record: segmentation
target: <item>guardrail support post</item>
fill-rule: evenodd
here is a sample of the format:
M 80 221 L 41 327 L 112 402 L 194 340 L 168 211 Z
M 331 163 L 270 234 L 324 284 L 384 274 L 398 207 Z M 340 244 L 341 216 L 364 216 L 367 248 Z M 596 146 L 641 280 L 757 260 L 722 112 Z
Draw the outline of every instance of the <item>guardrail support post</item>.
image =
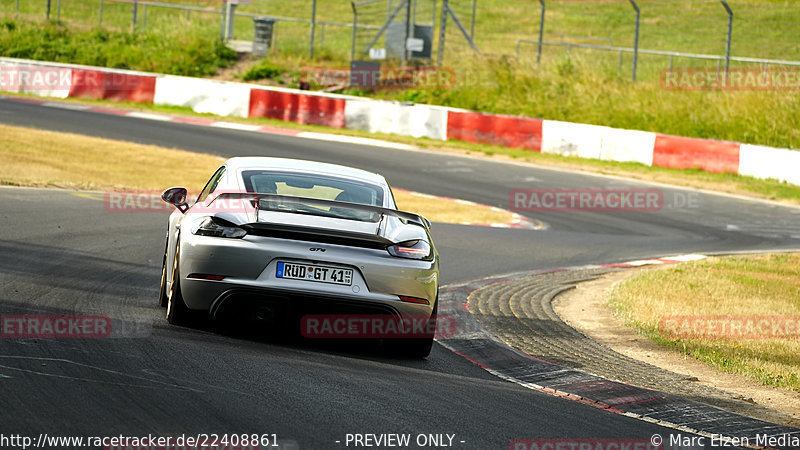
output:
M 227 2 L 227 9 L 226 16 L 227 14 L 226 23 L 226 41 L 234 39 L 235 25 L 235 11 L 239 4 L 238 2 L 230 1 Z
M 632 71 L 632 81 L 635 82 L 637 74 L 638 54 L 639 39 L 640 21 L 640 10 L 638 6 L 634 0 L 629 0 L 634 9 L 636 13 L 635 33 L 634 42 L 633 66 Z
M 544 0 L 539 0 L 541 7 L 540 18 L 539 35 L 537 53 L 537 64 L 539 64 L 541 59 L 542 50 L 543 42 L 543 34 L 545 18 L 545 14 L 546 8 Z
M 222 41 L 225 41 L 226 21 L 226 3 L 228 3 L 224 0 L 221 3 L 221 23 L 220 36 Z
M 351 63 L 355 58 L 355 50 L 357 34 L 357 25 L 358 17 L 357 8 L 354 1 L 351 1 L 351 6 L 353 13 L 353 20 L 351 42 Z
M 477 8 L 477 0 L 473 0 L 472 9 L 471 25 L 470 32 L 470 36 L 474 41 L 475 31 L 476 16 Z
M 311 22 L 310 29 L 309 59 L 313 60 L 314 56 L 314 43 L 316 27 L 316 8 L 317 4 L 316 0 L 312 0 Z
M 721 0 L 721 2 L 726 11 L 728 15 L 727 37 L 726 44 L 725 70 L 726 78 L 729 73 L 730 59 L 731 45 L 732 35 L 733 13 L 726 0 Z
M 442 10 L 440 28 L 439 44 L 437 65 L 440 67 L 442 66 L 444 50 L 445 48 L 446 24 L 447 20 L 448 4 L 448 0 L 442 0 Z
M 138 0 L 134 0 L 133 8 L 132 23 L 132 29 L 135 33 L 136 26 L 137 24 L 138 4 Z
M 411 0 L 406 0 L 405 9 L 406 7 L 405 18 L 405 29 L 403 47 L 403 52 L 402 63 L 404 67 L 407 61 L 410 57 L 410 53 L 408 49 L 408 42 L 410 38 L 412 38 L 413 31 L 412 28 L 412 9 Z

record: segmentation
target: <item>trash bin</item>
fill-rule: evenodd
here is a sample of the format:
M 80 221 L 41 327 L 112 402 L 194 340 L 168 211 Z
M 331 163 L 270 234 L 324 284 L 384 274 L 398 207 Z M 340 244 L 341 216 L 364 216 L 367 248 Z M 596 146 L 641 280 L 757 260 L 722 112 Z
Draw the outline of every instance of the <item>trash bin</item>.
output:
M 275 21 L 275 19 L 255 17 L 254 19 L 254 29 L 253 54 L 255 56 L 266 56 L 268 51 L 271 46 Z

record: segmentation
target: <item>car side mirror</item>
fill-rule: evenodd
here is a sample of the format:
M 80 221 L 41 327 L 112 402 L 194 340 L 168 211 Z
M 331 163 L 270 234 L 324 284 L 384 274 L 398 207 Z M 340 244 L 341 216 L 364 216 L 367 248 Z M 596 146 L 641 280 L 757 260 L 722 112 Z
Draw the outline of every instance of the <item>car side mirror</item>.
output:
M 169 204 L 173 205 L 179 210 L 183 213 L 189 208 L 186 202 L 188 193 L 186 188 L 180 187 L 173 187 L 164 191 L 161 196 L 162 200 Z

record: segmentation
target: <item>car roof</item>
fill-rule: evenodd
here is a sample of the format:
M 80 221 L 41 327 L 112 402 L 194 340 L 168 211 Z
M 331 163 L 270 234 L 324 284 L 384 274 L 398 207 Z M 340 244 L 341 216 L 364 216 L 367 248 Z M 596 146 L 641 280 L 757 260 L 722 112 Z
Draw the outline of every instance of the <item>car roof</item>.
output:
M 379 174 L 359 169 L 341 165 L 296 159 L 268 157 L 235 157 L 229 159 L 224 163 L 228 169 L 238 172 L 242 170 L 262 170 L 297 171 L 309 173 L 324 174 L 350 178 L 355 178 L 381 185 L 386 185 L 387 183 L 384 177 Z

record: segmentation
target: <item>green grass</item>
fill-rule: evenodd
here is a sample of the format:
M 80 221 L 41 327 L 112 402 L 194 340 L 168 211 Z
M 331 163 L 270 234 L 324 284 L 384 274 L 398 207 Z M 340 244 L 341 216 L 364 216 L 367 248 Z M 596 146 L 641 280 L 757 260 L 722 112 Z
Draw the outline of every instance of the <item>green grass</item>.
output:
M 631 56 L 625 53 L 620 67 L 617 53 L 572 49 L 568 57 L 563 47 L 545 47 L 541 66 L 535 62 L 535 46 L 523 45 L 520 57 L 513 57 L 517 38 L 536 39 L 539 22 L 539 3 L 534 1 L 479 0 L 475 37 L 485 56 L 474 55 L 451 20 L 448 30 L 445 63 L 457 73 L 453 89 L 424 89 L 379 91 L 349 90 L 344 93 L 387 99 L 444 105 L 488 112 L 511 114 L 789 148 L 800 148 L 800 128 L 795 125 L 800 114 L 800 91 L 693 92 L 664 90 L 658 74 L 669 65 L 669 58 L 640 54 L 638 83 L 630 82 Z M 58 41 L 64 52 L 52 49 L 23 23 L 14 31 L 3 31 L 6 41 L 0 40 L 1 54 L 56 60 L 186 74 L 206 74 L 230 64 L 232 56 L 218 48 L 219 2 L 177 2 L 205 8 L 205 12 L 186 13 L 162 7 L 149 6 L 145 25 L 143 8 L 140 4 L 137 35 L 131 35 L 132 4 L 105 1 L 103 25 L 109 30 L 105 41 L 97 37 L 98 0 L 64 0 L 61 16 L 76 44 Z M 710 0 L 641 1 L 640 48 L 714 54 L 724 54 L 727 17 L 719 2 Z M 266 59 L 245 65 L 234 76 L 243 80 L 297 87 L 301 67 L 344 67 L 349 63 L 351 31 L 347 26 L 317 26 L 315 60 L 308 59 L 309 24 L 281 21 L 277 23 L 274 49 Z M 800 48 L 795 38 L 800 32 L 800 5 L 788 0 L 760 0 L 756 3 L 732 0 L 734 19 L 732 55 L 800 60 Z M 548 1 L 545 35 L 547 41 L 598 42 L 590 39 L 608 39 L 613 45 L 632 46 L 634 12 L 626 0 L 597 2 Z M 301 18 L 310 18 L 310 0 L 257 0 L 239 7 L 238 12 Z M 0 14 L 7 19 L 42 20 L 45 3 L 22 0 L 20 15 L 14 13 L 14 0 L 0 0 Z M 350 23 L 353 14 L 348 1 L 318 0 L 317 19 Z M 235 25 L 235 38 L 252 40 L 253 25 L 250 17 L 238 16 Z M 470 20 L 470 0 L 451 0 L 451 5 L 468 28 Z M 673 66 L 716 68 L 718 63 L 676 58 Z M 384 5 L 360 23 L 379 25 L 387 10 Z M 428 12 L 420 7 L 420 21 L 430 21 Z M 754 67 L 735 63 L 734 67 Z
M 640 48 L 724 55 L 727 14 L 717 0 L 639 0 L 642 13 L 640 36 Z M 734 12 L 732 55 L 800 60 L 800 50 L 794 38 L 800 28 L 800 5 L 790 0 L 728 0 Z M 582 38 L 609 39 L 616 46 L 633 46 L 634 12 L 627 0 L 582 2 L 550 0 L 547 4 L 544 38 L 548 41 L 602 42 Z M 479 0 L 474 39 L 483 52 L 490 54 L 513 54 L 517 39 L 536 39 L 538 31 L 540 7 L 538 1 Z M 190 12 L 188 19 L 185 12 L 170 8 L 149 6 L 146 13 L 143 4 L 138 7 L 138 27 L 158 30 L 191 24 L 191 28 L 220 32 L 220 2 L 211 0 L 172 1 L 172 3 L 203 8 L 206 12 Z M 311 0 L 252 0 L 250 4 L 240 5 L 236 11 L 243 13 L 311 19 Z M 319 49 L 332 52 L 343 61 L 349 58 L 351 30 L 345 26 L 317 26 L 316 41 Z M 70 23 L 98 24 L 100 0 L 62 0 L 61 19 Z M 306 23 L 279 22 L 277 32 L 279 49 L 307 50 L 310 28 Z M 350 2 L 341 0 L 317 0 L 317 20 L 350 24 L 353 17 Z M 133 3 L 104 0 L 103 26 L 131 28 L 133 14 Z M 20 0 L 20 15 L 44 19 L 46 1 Z M 235 38 L 252 39 L 253 25 L 251 17 L 236 16 Z M 450 5 L 469 29 L 472 0 L 451 0 Z M 361 18 L 362 23 L 380 25 L 386 11 L 386 6 L 365 7 L 373 15 Z M 456 27 L 451 25 L 448 29 L 448 43 L 458 49 L 468 48 Z M 430 22 L 429 2 L 419 0 L 417 15 L 419 23 Z M 0 13 L 14 15 L 16 0 L 1 0 Z M 52 0 L 51 18 L 55 18 L 57 1 Z M 458 57 L 456 51 L 447 53 L 453 63 Z M 536 49 L 533 45 L 522 48 L 528 54 Z M 686 64 L 684 60 L 676 60 L 677 65 Z M 631 68 L 627 57 L 626 72 Z M 610 55 L 615 65 L 617 55 Z M 570 39 L 563 36 L 574 36 L 582 39 Z M 563 55 L 562 49 L 552 55 Z
M 159 32 L 145 31 L 133 33 L 128 30 L 74 27 L 63 22 L 53 21 L 44 23 L 28 20 L 14 20 L 6 18 L 0 20 L 0 55 L 10 57 L 52 61 L 192 76 L 202 76 L 214 74 L 218 69 L 231 65 L 237 58 L 236 53 L 226 47 L 219 39 L 194 31 L 178 28 Z
M 276 78 L 280 76 L 283 71 L 282 68 L 267 60 L 263 60 L 243 74 L 242 80 L 247 81 L 257 80 L 269 78 Z
M 795 337 L 743 338 L 710 334 L 691 337 L 674 335 L 662 327 L 661 320 L 666 317 L 721 316 L 757 317 L 768 316 L 800 316 L 800 254 L 774 254 L 758 256 L 711 258 L 706 260 L 683 264 L 670 269 L 646 271 L 623 283 L 613 290 L 609 303 L 625 321 L 658 344 L 693 357 L 722 370 L 747 376 L 764 384 L 800 391 L 800 341 Z

